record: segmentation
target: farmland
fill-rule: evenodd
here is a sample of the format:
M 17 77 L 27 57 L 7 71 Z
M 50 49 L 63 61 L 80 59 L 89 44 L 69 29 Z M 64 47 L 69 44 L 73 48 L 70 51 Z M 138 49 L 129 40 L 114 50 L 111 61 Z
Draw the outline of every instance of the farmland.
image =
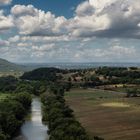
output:
M 130 98 L 126 98 L 124 93 L 121 93 L 101 90 L 89 89 L 73 89 L 69 92 L 67 92 L 65 97 L 67 102 L 74 111 L 74 113 L 76 117 L 82 124 L 86 129 L 88 133 L 92 136 L 98 135 L 98 136 L 102 137 L 106 140 L 139 140 L 140 136 L 140 98 L 138 97 Z

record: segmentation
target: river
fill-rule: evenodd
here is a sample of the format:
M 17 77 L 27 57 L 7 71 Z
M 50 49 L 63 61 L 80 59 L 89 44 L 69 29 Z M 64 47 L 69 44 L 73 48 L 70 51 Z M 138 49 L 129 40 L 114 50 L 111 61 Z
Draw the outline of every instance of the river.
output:
M 21 135 L 15 138 L 14 140 L 48 140 L 49 138 L 49 136 L 47 134 L 47 130 L 48 130 L 47 126 L 45 126 L 42 122 L 41 104 L 40 99 L 38 98 L 33 98 L 31 109 L 31 116 L 29 120 L 26 120 L 24 124 L 22 125 L 21 130 Z

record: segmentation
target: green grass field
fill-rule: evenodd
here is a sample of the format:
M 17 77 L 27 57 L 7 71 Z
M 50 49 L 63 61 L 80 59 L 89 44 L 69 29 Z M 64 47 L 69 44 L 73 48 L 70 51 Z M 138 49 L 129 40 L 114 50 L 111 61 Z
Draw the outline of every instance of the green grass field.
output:
M 114 92 L 100 90 L 88 89 L 74 89 L 69 92 L 67 92 L 65 97 L 67 102 L 74 111 L 75 115 L 77 118 L 82 124 L 86 129 L 88 133 L 92 136 L 98 135 L 98 136 L 102 137 L 106 140 L 139 140 L 140 138 L 140 98 L 125 98 L 125 94 L 118 93 Z

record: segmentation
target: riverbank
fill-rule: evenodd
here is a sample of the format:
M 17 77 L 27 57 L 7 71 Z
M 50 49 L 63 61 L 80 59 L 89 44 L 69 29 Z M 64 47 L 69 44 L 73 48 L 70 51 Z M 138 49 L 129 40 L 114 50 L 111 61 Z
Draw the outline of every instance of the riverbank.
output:
M 30 94 L 18 93 L 20 94 L 11 94 L 1 93 L 0 96 L 0 140 L 11 140 L 18 132 L 24 121 L 24 119 L 30 107 L 31 103 L 31 98 Z
M 73 115 L 73 110 L 66 105 L 64 97 L 64 92 L 65 92 L 64 88 L 60 85 L 55 84 L 53 87 L 50 87 L 50 90 L 42 95 L 41 100 L 44 106 L 44 114 L 43 119 L 48 122 L 49 130 L 50 140 L 91 140 L 91 139 L 86 132 L 86 131 L 83 127 L 75 118 L 74 113 Z M 95 140 L 103 140 L 102 138 L 94 137 Z

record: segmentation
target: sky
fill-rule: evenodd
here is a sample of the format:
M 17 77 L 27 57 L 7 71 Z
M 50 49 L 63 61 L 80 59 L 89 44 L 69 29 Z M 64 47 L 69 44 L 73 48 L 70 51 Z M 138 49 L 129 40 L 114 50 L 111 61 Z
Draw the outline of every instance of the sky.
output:
M 0 0 L 0 58 L 3 58 L 13 62 L 24 63 L 39 63 L 74 62 L 140 62 L 140 0 L 131 1 L 133 0 L 44 0 Z

